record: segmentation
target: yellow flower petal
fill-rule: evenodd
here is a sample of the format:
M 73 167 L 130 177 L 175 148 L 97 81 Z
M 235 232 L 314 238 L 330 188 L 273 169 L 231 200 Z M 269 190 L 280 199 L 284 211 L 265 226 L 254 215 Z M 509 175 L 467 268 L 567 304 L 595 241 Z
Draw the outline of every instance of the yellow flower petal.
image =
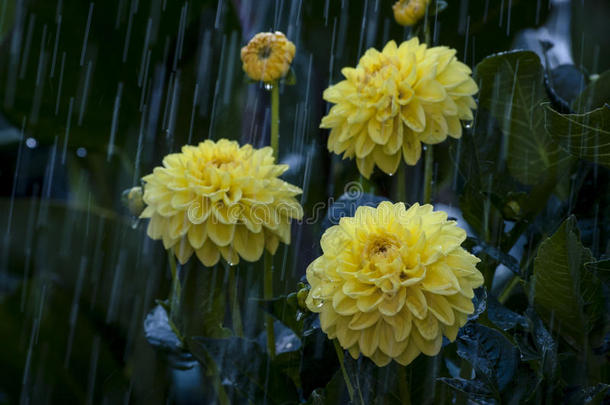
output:
M 196 251 L 196 254 L 198 258 L 205 266 L 210 267 L 214 266 L 218 262 L 220 258 L 220 252 L 217 246 L 209 239 L 208 239 L 201 248 Z
M 189 228 L 188 233 L 188 240 L 192 247 L 196 250 L 200 248 L 203 244 L 207 238 L 207 228 L 205 224 L 194 224 Z
M 305 303 L 312 312 L 319 312 L 321 328 L 331 339 L 337 337 L 339 344 L 355 358 L 361 354 L 368 357 L 380 367 L 392 360 L 404 365 L 412 361 L 420 353 L 435 355 L 441 348 L 443 336 L 454 341 L 460 327 L 466 323 L 468 315 L 473 312 L 472 289 L 484 283 L 476 265 L 480 261 L 459 246 L 464 239 L 463 231 L 441 211 L 436 211 L 428 204 L 421 206 L 415 202 L 408 210 L 403 203 L 393 204 L 385 200 L 376 207 L 360 206 L 352 217 L 343 217 L 338 225 L 329 228 L 322 237 L 323 255 L 314 260 L 307 268 L 307 280 L 312 285 Z
M 397 166 L 396 158 L 402 146 L 402 156 L 407 164 L 415 166 L 421 155 L 421 143 L 433 144 L 442 142 L 449 136 L 457 138 L 461 136 L 460 120 L 472 120 L 476 104 L 472 96 L 479 90 L 471 75 L 470 69 L 455 58 L 456 51 L 445 47 L 428 47 L 414 38 L 397 46 L 396 42 L 390 41 L 381 52 L 371 48 L 366 51 L 355 68 L 344 68 L 342 72 L 346 79 L 328 88 L 324 93 L 324 98 L 334 104 L 321 122 L 320 127 L 331 129 L 327 144 L 329 150 L 346 158 L 355 158 L 360 173 L 367 178 L 371 175 L 375 165 L 388 174 L 394 173 Z M 416 9 L 420 12 L 426 8 L 427 0 L 401 0 L 394 7 L 395 14 L 405 18 L 406 9 L 409 15 Z
M 369 327 L 377 323 L 380 317 L 380 313 L 377 311 L 373 311 L 369 312 L 359 312 L 354 315 L 349 323 L 349 328 L 353 330 L 361 330 Z
M 279 242 L 290 243 L 291 220 L 303 218 L 303 210 L 296 198 L 303 190 L 277 178 L 288 169 L 288 165 L 275 165 L 272 148 L 253 149 L 251 145 L 240 146 L 237 142 L 221 139 L 216 142 L 207 140 L 196 146 L 183 146 L 182 152 L 169 155 L 163 159 L 163 167 L 156 167 L 151 174 L 143 177 L 144 185 L 142 199 L 147 206 L 140 216 L 150 219 L 147 231 L 149 237 L 162 240 L 166 249 L 172 248 L 182 240 L 190 245 L 175 254 L 181 261 L 185 260 L 195 251 L 203 265 L 215 265 L 221 254 L 228 262 L 238 263 L 240 254 L 248 261 L 258 260 L 264 247 L 273 254 L 277 249 Z M 240 227 L 236 236 L 235 226 Z
M 360 351 L 366 356 L 370 358 L 377 349 L 379 345 L 379 341 L 378 324 L 361 331 L 358 340 Z
M 232 242 L 234 234 L 235 230 L 235 224 L 226 224 L 216 221 L 212 220 L 207 222 L 208 236 L 216 245 L 221 246 L 226 246 Z
M 416 328 L 411 335 L 413 341 L 419 350 L 423 353 L 429 356 L 434 356 L 438 354 L 441 348 L 442 344 L 442 335 L 438 334 L 436 338 L 429 340 L 424 339 L 420 334 Z
M 235 233 L 233 241 L 233 245 L 238 254 L 246 260 L 253 262 L 258 260 L 261 256 L 264 250 L 265 240 L 263 232 L 255 233 L 250 232 L 244 225 L 238 225 L 235 229 Z
M 406 301 L 406 305 L 416 319 L 424 319 L 427 315 L 427 303 L 424 295 L 420 289 L 414 287 L 409 289 Z
M 413 321 L 418 330 L 420 335 L 426 340 L 434 340 L 439 333 L 439 326 L 438 322 L 436 318 L 429 313 L 428 316 L 422 320 L 415 318 Z

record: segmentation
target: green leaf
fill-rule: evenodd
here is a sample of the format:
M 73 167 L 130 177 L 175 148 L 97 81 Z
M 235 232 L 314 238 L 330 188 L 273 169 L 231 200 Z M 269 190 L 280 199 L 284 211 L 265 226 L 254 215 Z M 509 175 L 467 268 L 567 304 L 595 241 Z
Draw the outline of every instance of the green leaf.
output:
M 493 399 L 492 392 L 488 389 L 484 383 L 479 381 L 473 380 L 468 380 L 461 378 L 447 378 L 443 377 L 437 379 L 446 384 L 453 389 L 465 393 L 473 399 L 486 402 Z
M 600 383 L 594 386 L 586 388 L 582 390 L 582 399 L 585 404 L 589 405 L 606 403 L 607 400 L 610 399 L 608 393 L 610 390 L 610 384 Z
M 468 240 L 472 242 L 475 246 L 472 250 L 474 254 L 478 256 L 483 253 L 491 258 L 507 267 L 512 272 L 517 275 L 521 275 L 521 271 L 519 263 L 517 259 L 509 254 L 505 253 L 498 249 L 472 237 L 468 237 Z
M 289 294 L 276 297 L 270 300 L 260 300 L 259 302 L 263 310 L 267 312 L 284 325 L 289 328 L 298 336 L 302 336 L 303 328 L 303 318 L 297 302 L 297 293 L 291 293 Z
M 495 330 L 476 323 L 470 323 L 460 331 L 458 338 L 458 345 L 457 354 L 462 358 L 470 362 L 477 373 L 477 376 L 484 382 L 491 391 L 502 391 L 508 386 L 518 366 L 517 355 L 517 349 L 499 332 Z
M 581 244 L 575 217 L 570 216 L 553 235 L 542 242 L 534 261 L 533 298 L 536 309 L 543 319 L 565 338 L 571 345 L 578 349 L 585 347 L 588 333 L 592 330 L 600 315 L 599 310 L 602 297 L 599 282 L 593 273 L 585 270 L 584 264 L 593 261 L 592 253 Z
M 508 330 L 514 328 L 518 325 L 525 327 L 527 327 L 527 321 L 525 317 L 503 306 L 494 296 L 489 296 L 487 303 L 487 315 L 490 321 L 503 330 Z
M 594 272 L 597 277 L 604 283 L 610 286 L 610 259 L 606 259 L 587 263 L 585 263 L 585 268 L 590 271 Z
M 538 56 L 531 51 L 515 51 L 489 56 L 476 66 L 475 75 L 480 84 L 479 104 L 490 112 L 498 121 L 504 137 L 502 149 L 506 156 L 508 168 L 512 176 L 528 186 L 542 182 L 545 177 L 556 175 L 569 161 L 569 157 L 544 130 L 544 114 L 539 107 L 541 102 L 547 101 L 543 80 L 544 72 Z
M 162 350 L 166 350 L 172 352 L 182 352 L 182 342 L 175 332 L 170 322 L 166 309 L 162 304 L 157 304 L 147 315 L 144 321 L 144 333 L 147 340 L 152 346 Z
M 188 339 L 188 346 L 194 356 L 204 364 L 209 361 L 208 356 L 215 362 L 223 384 L 234 389 L 236 394 L 244 399 L 253 403 L 284 404 L 298 403 L 298 396 L 296 388 L 291 379 L 273 362 L 256 342 L 246 339 L 235 337 L 220 339 L 196 337 Z
M 556 111 L 547 103 L 544 104 L 546 114 L 545 127 L 548 133 L 566 150 L 573 156 L 610 167 L 610 107 L 604 106 L 584 114 L 562 114 Z

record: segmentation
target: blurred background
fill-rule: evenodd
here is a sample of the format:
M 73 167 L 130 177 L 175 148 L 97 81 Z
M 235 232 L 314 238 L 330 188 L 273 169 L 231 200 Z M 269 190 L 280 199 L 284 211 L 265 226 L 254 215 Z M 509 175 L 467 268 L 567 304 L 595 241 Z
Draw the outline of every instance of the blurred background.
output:
M 326 150 L 327 131 L 317 128 L 328 107 L 322 99 L 322 90 L 341 79 L 340 68 L 354 66 L 366 49 L 409 38 L 411 31 L 394 23 L 391 0 L 216 0 L 115 0 L 106 2 L 77 0 L 0 0 L 0 333 L 0 403 L 208 403 L 204 373 L 189 360 L 173 359 L 153 349 L 144 338 L 143 321 L 157 299 L 166 297 L 170 288 L 170 272 L 162 244 L 146 238 L 145 225 L 133 218 L 121 203 L 122 190 L 141 184 L 139 179 L 161 163 L 162 156 L 206 139 L 228 138 L 260 147 L 269 143 L 269 91 L 245 80 L 238 52 L 256 32 L 282 30 L 298 50 L 293 64 L 297 84 L 281 87 L 280 160 L 292 167 L 283 178 L 303 188 L 304 216 L 315 219 L 293 226 L 292 246 L 280 248 L 275 258 L 276 294 L 294 291 L 308 264 L 319 252 L 320 221 L 316 204 L 341 195 L 347 182 L 363 180 L 366 189 L 391 199 L 397 179 L 377 173 L 367 182 L 360 178 L 354 161 L 343 161 Z M 549 69 L 573 63 L 586 78 L 610 68 L 609 2 L 605 0 L 452 0 L 444 11 L 431 19 L 433 44 L 454 47 L 460 60 L 473 67 L 489 54 L 520 48 L 535 50 Z M 455 140 L 435 148 L 435 203 L 456 207 L 456 168 L 451 153 Z M 205 294 L 223 286 L 221 269 L 205 269 L 190 260 L 181 273 L 199 299 L 192 304 L 215 308 Z M 260 264 L 241 263 L 239 268 L 246 326 L 255 334 L 260 313 L 247 304 L 246 297 L 260 297 Z M 223 321 L 224 313 L 209 311 L 205 318 L 195 311 L 181 320 L 187 329 L 198 330 Z M 406 170 L 408 203 L 421 200 L 422 163 Z

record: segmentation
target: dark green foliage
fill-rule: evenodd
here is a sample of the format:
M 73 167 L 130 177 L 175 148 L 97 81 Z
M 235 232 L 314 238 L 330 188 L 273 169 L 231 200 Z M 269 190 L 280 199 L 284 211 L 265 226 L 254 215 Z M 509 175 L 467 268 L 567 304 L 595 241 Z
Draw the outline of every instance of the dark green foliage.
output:
M 393 23 L 391 1 L 337 2 L 269 1 L 155 0 L 95 2 L 85 48 L 84 34 L 92 2 L 72 0 L 0 1 L 0 305 L 0 403 L 188 403 L 349 404 L 350 398 L 332 341 L 320 330 L 319 317 L 300 306 L 297 292 L 307 265 L 319 254 L 319 239 L 324 230 L 361 205 L 397 200 L 397 179 L 376 172 L 368 182 L 358 176 L 354 162 L 331 156 L 325 148 L 328 132 L 317 128 L 328 107 L 321 96 L 325 87 L 342 79 L 341 68 L 354 65 L 366 49 L 425 32 L 424 27 L 408 30 Z M 429 13 L 430 37 L 435 44 L 456 48 L 458 58 L 471 66 L 480 89 L 475 120 L 460 139 L 434 146 L 434 202 L 458 207 L 471 232 L 463 246 L 480 258 L 486 285 L 475 292 L 475 311 L 455 342 L 445 341 L 440 354 L 432 358 L 421 355 L 405 368 L 393 363 L 381 369 L 365 358 L 354 360 L 345 352 L 345 366 L 356 404 L 551 403 L 606 404 L 610 397 L 610 168 L 610 80 L 607 26 L 610 9 L 604 0 L 571 1 L 573 65 L 545 66 L 543 57 L 531 51 L 510 51 L 520 30 L 539 27 L 555 9 L 547 0 L 434 1 Z M 274 258 L 275 298 L 262 301 L 262 263 L 241 263 L 236 271 L 237 289 L 230 292 L 227 267 L 203 268 L 195 259 L 178 268 L 178 283 L 172 283 L 163 245 L 145 237 L 145 222 L 132 219 L 121 209 L 120 194 L 184 144 L 225 137 L 260 146 L 268 143 L 268 93 L 258 84 L 244 83 L 238 51 L 254 31 L 274 29 L 288 33 L 298 46 L 295 61 L 281 88 L 281 159 L 292 166 L 283 178 L 304 188 L 305 223 L 294 225 L 291 247 L 280 247 Z M 405 169 L 405 204 L 421 202 L 422 163 Z M 273 315 L 278 355 L 271 360 L 265 348 L 264 314 Z M 244 336 L 237 336 L 231 305 L 235 301 L 244 324 Z M 61 26 L 56 59 L 52 62 L 60 13 Z M 36 141 L 35 148 L 25 145 L 28 137 Z M 32 27 L 26 63 L 29 23 Z M 149 18 L 153 29 L 147 41 Z
M 235 401 L 250 401 L 254 403 L 291 404 L 298 402 L 298 396 L 296 388 L 292 381 L 267 355 L 264 351 L 256 342 L 235 337 L 220 339 L 197 337 L 188 340 L 188 347 L 195 357 L 205 364 L 214 361 L 223 386 L 232 390 L 236 394 Z

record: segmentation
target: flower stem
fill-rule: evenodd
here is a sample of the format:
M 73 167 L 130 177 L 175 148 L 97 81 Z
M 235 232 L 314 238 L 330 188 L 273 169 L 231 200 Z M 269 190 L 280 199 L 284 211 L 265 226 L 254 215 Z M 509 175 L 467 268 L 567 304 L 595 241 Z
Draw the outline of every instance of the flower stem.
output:
M 433 149 L 432 145 L 426 145 L 425 160 L 424 185 L 424 190 L 423 203 L 427 204 L 431 202 L 432 186 L 432 182 L 434 162 Z
M 350 403 L 354 403 L 354 390 L 344 365 L 344 351 L 340 346 L 337 339 L 333 339 L 334 346 L 336 351 L 342 373 L 348 392 L 350 399 Z
M 517 274 L 513 274 L 511 279 L 509 281 L 506 286 L 503 290 L 498 297 L 498 301 L 503 304 L 509 298 L 510 294 L 515 286 L 517 285 L 520 280 L 520 278 Z
M 275 82 L 272 86 L 271 93 L 271 139 L 270 141 L 277 164 L 277 162 L 279 155 L 279 83 Z
M 427 17 L 428 11 L 426 11 L 426 17 L 424 17 L 424 40 L 426 45 L 429 46 L 431 45 L 430 25 L 430 21 Z
M 396 179 L 396 196 L 398 202 L 406 202 L 406 176 L 405 169 L 406 171 L 406 166 L 402 161 L 399 165 L 397 174 Z
M 410 388 L 411 384 L 410 378 L 407 377 L 406 368 L 405 366 L 399 366 L 397 374 L 399 385 L 399 392 L 401 403 L 405 405 L 411 405 Z
M 264 265 L 264 299 L 269 300 L 273 298 L 273 257 L 270 252 L 265 252 Z M 269 355 L 272 360 L 275 356 L 275 338 L 274 334 L 273 317 L 268 314 L 265 317 L 267 336 L 267 347 Z
M 228 278 L 229 290 L 231 293 L 230 303 L 233 329 L 235 334 L 240 337 L 244 337 L 243 327 L 238 300 L 238 290 L 236 280 L 236 266 L 228 266 Z
M 169 298 L 170 306 L 170 317 L 173 317 L 178 308 L 180 302 L 181 288 L 175 257 L 172 249 L 167 250 L 168 258 L 172 280 L 172 285 Z

